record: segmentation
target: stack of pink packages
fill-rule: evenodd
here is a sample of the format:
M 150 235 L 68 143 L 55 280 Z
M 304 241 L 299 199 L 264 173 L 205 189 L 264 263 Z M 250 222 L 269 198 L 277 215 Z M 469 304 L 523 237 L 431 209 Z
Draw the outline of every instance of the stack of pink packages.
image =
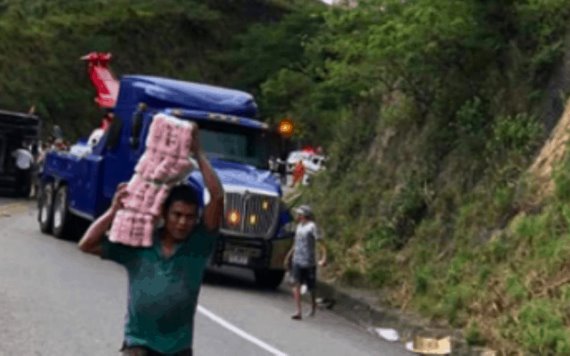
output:
M 118 211 L 113 221 L 109 237 L 110 241 L 132 246 L 148 247 L 152 245 L 153 219 L 161 215 L 161 207 L 169 192 L 170 187 L 186 177 L 195 166 L 191 158 L 191 149 L 194 124 L 163 114 L 158 114 L 153 119 L 146 142 L 146 149 L 135 168 L 135 173 L 129 182 L 127 188 L 128 196 L 123 202 L 124 208 Z

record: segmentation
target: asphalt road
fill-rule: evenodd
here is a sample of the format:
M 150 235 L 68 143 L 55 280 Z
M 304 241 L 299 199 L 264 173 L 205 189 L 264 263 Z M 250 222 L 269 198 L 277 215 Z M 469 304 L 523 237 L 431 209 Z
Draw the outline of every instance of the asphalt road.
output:
M 121 266 L 80 252 L 72 242 L 58 240 L 38 232 L 35 208 L 31 202 L 0 199 L 0 355 L 19 356 L 34 355 L 60 356 L 93 355 L 118 355 L 126 304 L 126 276 Z M 411 355 L 398 343 L 389 343 L 371 334 L 329 311 L 320 311 L 315 318 L 306 318 L 301 322 L 291 320 L 290 316 L 294 309 L 292 299 L 286 289 L 270 292 L 257 289 L 248 273 L 227 271 L 209 271 L 201 292 L 198 311 L 196 315 L 194 348 L 196 355 L 329 355 L 356 356 L 381 355 L 390 356 Z
M 0 196 L 0 206 L 10 204 L 8 203 L 15 202 L 15 200 L 13 199 Z

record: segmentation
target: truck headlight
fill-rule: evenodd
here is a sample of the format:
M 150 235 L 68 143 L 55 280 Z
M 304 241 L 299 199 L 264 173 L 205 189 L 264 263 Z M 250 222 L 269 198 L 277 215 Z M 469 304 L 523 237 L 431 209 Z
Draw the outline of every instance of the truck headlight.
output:
M 238 211 L 234 210 L 232 212 L 231 210 L 227 217 L 228 223 L 231 225 L 238 225 L 240 221 L 240 215 Z
M 254 225 L 256 224 L 258 219 L 257 220 L 257 215 L 253 214 L 249 216 L 249 223 L 250 225 Z

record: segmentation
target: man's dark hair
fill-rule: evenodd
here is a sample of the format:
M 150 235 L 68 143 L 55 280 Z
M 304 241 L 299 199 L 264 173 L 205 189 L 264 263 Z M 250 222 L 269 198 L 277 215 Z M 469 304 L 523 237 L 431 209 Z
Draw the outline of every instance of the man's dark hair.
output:
M 187 185 L 178 185 L 173 187 L 170 192 L 164 203 L 164 210 L 166 213 L 174 202 L 181 201 L 188 204 L 193 205 L 199 206 L 199 200 L 198 195 L 195 189 Z

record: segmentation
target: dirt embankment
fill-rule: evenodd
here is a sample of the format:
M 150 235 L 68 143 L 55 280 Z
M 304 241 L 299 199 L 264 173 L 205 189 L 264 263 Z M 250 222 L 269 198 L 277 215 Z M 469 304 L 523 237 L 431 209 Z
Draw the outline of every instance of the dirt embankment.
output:
M 537 199 L 541 200 L 552 193 L 554 188 L 553 171 L 557 164 L 565 157 L 566 151 L 570 137 L 570 103 L 569 101 L 562 116 L 552 131 L 550 136 L 543 146 L 534 162 L 529 169 L 530 175 L 537 184 L 537 190 L 536 195 Z
M 529 169 L 529 173 L 536 183 L 537 191 L 536 197 L 539 202 L 552 193 L 554 188 L 553 173 L 554 167 L 564 158 L 570 135 L 570 103 L 567 99 L 570 92 L 570 34 L 566 39 L 566 51 L 561 61 L 550 80 L 546 89 L 546 96 L 542 104 L 541 111 L 541 120 L 545 128 L 550 134 L 548 139 L 543 146 L 535 160 Z

